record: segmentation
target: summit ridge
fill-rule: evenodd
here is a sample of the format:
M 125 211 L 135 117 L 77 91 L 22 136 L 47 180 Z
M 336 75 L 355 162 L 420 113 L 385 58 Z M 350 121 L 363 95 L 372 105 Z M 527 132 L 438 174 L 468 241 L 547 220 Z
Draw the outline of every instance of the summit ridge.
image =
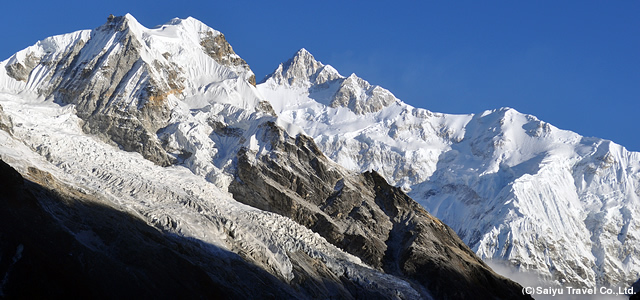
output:
M 312 54 L 303 48 L 296 53 L 293 57 L 286 62 L 279 65 L 277 69 L 263 80 L 261 84 L 273 86 L 284 86 L 300 88 L 308 88 L 314 99 L 331 107 L 346 107 L 357 114 L 364 114 L 377 111 L 398 101 L 392 93 L 381 87 L 373 85 L 353 74 L 347 77 L 342 76 L 332 66 L 323 64 L 315 59 Z

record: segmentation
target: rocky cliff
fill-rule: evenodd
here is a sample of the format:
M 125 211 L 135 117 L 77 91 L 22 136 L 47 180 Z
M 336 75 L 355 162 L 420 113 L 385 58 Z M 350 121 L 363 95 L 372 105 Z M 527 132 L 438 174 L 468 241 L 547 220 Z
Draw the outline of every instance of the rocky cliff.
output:
M 352 173 L 331 161 L 320 151 L 311 138 L 304 135 L 292 137 L 273 123 L 263 123 L 260 139 L 268 141 L 269 152 L 263 154 L 245 148 L 239 152 L 236 180 L 230 185 L 230 190 L 238 201 L 288 217 L 312 230 L 340 248 L 359 257 L 369 265 L 381 271 L 407 279 L 420 291 L 426 290 L 437 299 L 454 299 L 527 298 L 522 295 L 520 286 L 496 274 L 465 245 L 450 228 L 433 216 L 399 189 L 391 186 L 376 172 Z

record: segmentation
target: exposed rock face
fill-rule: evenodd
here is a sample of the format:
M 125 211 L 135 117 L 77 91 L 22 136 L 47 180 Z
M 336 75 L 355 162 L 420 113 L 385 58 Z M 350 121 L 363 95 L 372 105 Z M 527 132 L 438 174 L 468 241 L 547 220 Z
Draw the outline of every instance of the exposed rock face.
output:
M 130 213 L 111 208 L 111 201 L 66 185 L 47 172 L 32 167 L 28 167 L 28 176 L 32 181 L 24 180 L 20 174 L 0 160 L 0 263 L 0 298 L 15 298 L 172 298 L 245 299 L 418 299 L 419 295 L 409 286 L 396 286 L 405 282 L 362 266 L 355 266 L 354 274 L 336 274 L 336 266 L 302 251 L 286 252 L 292 264 L 292 279 L 282 278 L 269 267 L 268 250 L 261 251 L 249 240 L 242 240 L 243 233 L 232 225 L 229 231 L 229 239 L 242 243 L 232 248 L 237 254 L 197 240 L 159 229 L 164 226 L 152 226 Z M 178 227 L 181 222 L 176 216 L 166 215 L 167 221 Z
M 251 70 L 248 64 L 234 52 L 230 44 L 226 40 L 224 35 L 220 33 L 207 32 L 202 39 L 200 43 L 208 55 L 222 65 L 229 66 L 242 66 L 247 70 Z M 256 85 L 255 74 L 249 78 L 249 82 L 254 86 Z
M 9 76 L 19 81 L 27 81 L 31 72 L 40 61 L 37 57 L 33 55 L 28 55 L 22 63 L 18 62 L 11 63 L 6 65 L 5 68 Z
M 311 139 L 301 134 L 294 139 L 273 123 L 265 123 L 262 139 L 270 142 L 271 148 L 268 154 L 263 155 L 247 149 L 242 150 L 238 155 L 237 180 L 231 185 L 230 190 L 238 201 L 286 216 L 315 231 L 335 245 L 357 256 L 370 265 L 389 274 L 407 278 L 429 290 L 437 299 L 500 298 L 515 298 L 522 297 L 519 285 L 496 274 L 479 259 L 457 236 L 450 228 L 432 216 L 399 189 L 391 186 L 375 172 L 360 174 L 351 173 L 327 159 Z
M 5 68 L 9 76 L 17 80 L 27 82 L 40 96 L 53 98 L 63 104 L 75 104 L 78 117 L 85 121 L 84 130 L 121 146 L 124 150 L 140 152 L 146 158 L 160 165 L 168 165 L 172 160 L 162 148 L 155 134 L 161 128 L 165 127 L 169 121 L 171 105 L 166 101 L 168 95 L 181 93 L 184 88 L 178 67 L 168 62 L 153 61 L 149 62 L 142 58 L 143 45 L 132 26 L 139 26 L 130 16 L 116 17 L 110 16 L 107 23 L 92 31 L 79 32 L 65 36 L 53 37 L 34 45 L 34 50 L 12 57 Z M 32 70 L 39 69 L 37 76 L 31 77 Z M 71 41 L 59 41 L 66 38 Z
M 161 147 L 155 135 L 155 131 L 167 125 L 170 115 L 170 109 L 165 100 L 167 94 L 180 93 L 182 86 L 176 75 L 175 67 L 159 65 L 151 66 L 142 60 L 140 50 L 142 46 L 128 25 L 129 20 L 125 17 L 115 17 L 92 33 L 91 37 L 73 59 L 70 65 L 62 71 L 61 80 L 54 89 L 53 94 L 58 101 L 75 104 L 79 117 L 86 121 L 85 131 L 109 139 L 122 146 L 124 150 L 139 152 L 148 159 L 160 165 L 170 165 L 170 158 Z M 100 57 L 87 56 L 96 48 L 106 48 L 111 41 L 105 37 L 113 38 L 116 42 L 109 48 L 105 49 Z M 148 74 L 156 73 L 151 68 L 165 69 L 168 74 L 161 79 Z M 137 81 L 138 86 L 133 90 L 128 90 L 127 85 Z M 123 100 L 132 96 L 137 103 L 127 103 Z
M 387 90 L 378 86 L 373 86 L 364 80 L 353 74 L 340 83 L 340 86 L 334 95 L 330 103 L 330 107 L 347 107 L 357 114 L 365 114 L 379 111 L 384 108 L 397 101 L 397 99 Z
M 277 115 L 274 110 L 270 103 L 267 101 L 260 101 L 257 107 L 256 108 L 257 111 L 259 111 L 267 113 L 269 115 L 276 117 Z
M 13 124 L 11 118 L 4 113 L 2 106 L 0 106 L 0 130 L 3 130 L 11 134 L 12 132 Z
M 29 90 L 44 98 L 55 99 L 58 103 L 75 105 L 77 114 L 84 122 L 83 131 L 96 135 L 109 143 L 116 144 L 126 151 L 138 152 L 158 165 L 167 166 L 179 160 L 173 153 L 169 153 L 157 136 L 158 132 L 181 118 L 171 121 L 172 113 L 180 101 L 188 102 L 189 98 L 198 98 L 193 102 L 197 108 L 202 108 L 203 102 L 226 103 L 275 115 L 269 104 L 254 93 L 249 84 L 255 85 L 255 77 L 246 62 L 237 55 L 221 33 L 192 18 L 176 19 L 156 28 L 150 29 L 144 27 L 129 15 L 119 17 L 109 16 L 105 24 L 93 30 L 82 31 L 48 38 L 18 53 L 6 62 L 5 68 L 8 77 L 20 82 L 11 84 L 16 88 L 10 92 Z
M 307 85 L 293 85 L 284 80 L 290 68 L 299 69 L 299 54 L 280 67 L 258 88 L 271 102 L 280 119 L 301 127 L 331 159 L 356 172 L 375 170 L 394 186 L 400 186 L 428 210 L 452 228 L 479 257 L 507 262 L 520 271 L 531 272 L 565 287 L 625 287 L 636 281 L 640 273 L 640 187 L 640 153 L 628 151 L 615 143 L 597 138 L 582 137 L 577 133 L 561 130 L 530 115 L 526 115 L 509 108 L 503 108 L 478 114 L 456 115 L 433 113 L 398 101 L 376 112 L 362 115 L 356 112 L 373 111 L 384 104 L 359 107 L 358 97 L 368 94 L 361 88 L 348 89 L 361 85 L 355 76 L 348 86 L 339 80 L 319 84 L 312 76 L 290 79 Z M 320 67 L 308 62 L 306 68 L 316 75 Z

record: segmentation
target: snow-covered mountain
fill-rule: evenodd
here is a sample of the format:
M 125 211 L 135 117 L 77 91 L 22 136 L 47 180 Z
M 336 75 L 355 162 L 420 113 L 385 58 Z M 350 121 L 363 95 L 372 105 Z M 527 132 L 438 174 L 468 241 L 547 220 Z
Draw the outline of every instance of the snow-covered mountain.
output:
M 17 295 L 75 297 L 145 297 L 190 295 L 231 298 L 378 298 L 401 299 L 528 298 L 517 284 L 495 273 L 468 248 L 451 229 L 375 172 L 361 173 L 355 161 L 347 169 L 327 157 L 304 132 L 312 133 L 311 127 L 287 118 L 280 100 L 273 98 L 281 117 L 255 85 L 255 78 L 246 62 L 234 53 L 222 34 L 192 18 L 174 20 L 152 29 L 140 25 L 132 15 L 110 17 L 102 27 L 47 38 L 0 63 L 0 214 L 0 269 L 4 273 L 0 288 L 0 297 Z M 372 86 L 355 76 L 345 79 L 328 66 L 322 75 L 308 68 L 282 75 L 282 86 L 303 86 L 311 75 L 319 86 L 339 90 L 330 105 L 364 117 L 401 104 L 386 90 Z M 78 290 L 68 290 L 76 280 L 83 283 Z M 309 54 L 304 65 L 317 63 Z
M 375 170 L 393 185 L 400 187 L 429 211 L 454 229 L 463 240 L 482 258 L 508 262 L 522 271 L 532 271 L 561 285 L 586 287 L 607 286 L 631 286 L 640 276 L 640 152 L 631 152 L 611 141 L 581 136 L 573 132 L 559 129 L 532 116 L 507 108 L 466 115 L 441 114 L 410 106 L 397 99 L 387 90 L 370 84 L 353 74 L 347 77 L 341 75 L 332 67 L 319 62 L 303 48 L 290 60 L 282 64 L 257 87 L 271 104 L 281 121 L 294 124 L 313 137 L 321 151 L 339 164 L 357 172 Z

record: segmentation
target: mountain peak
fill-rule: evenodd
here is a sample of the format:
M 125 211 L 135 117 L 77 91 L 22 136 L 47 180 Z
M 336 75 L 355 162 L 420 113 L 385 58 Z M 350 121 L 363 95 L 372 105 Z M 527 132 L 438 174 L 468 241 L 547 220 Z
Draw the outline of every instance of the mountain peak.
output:
M 123 31 L 128 28 L 147 29 L 139 23 L 131 14 L 128 13 L 123 16 L 115 16 L 111 13 L 107 18 L 107 22 L 103 25 L 98 28 L 104 31 L 112 30 L 119 31 Z
M 293 57 L 285 62 L 280 64 L 276 70 L 271 74 L 266 76 L 263 82 L 272 79 L 278 85 L 301 86 L 310 86 L 314 84 L 320 84 L 333 79 L 342 78 L 342 77 L 335 69 L 330 66 L 326 66 L 320 62 L 316 60 L 314 56 L 307 50 L 302 48 L 296 52 Z
M 129 13 L 127 13 L 122 17 L 125 19 L 129 22 L 132 22 L 136 24 L 140 24 L 134 16 Z
M 324 65 L 313 57 L 306 49 L 302 48 L 288 61 L 279 65 L 273 73 L 265 78 L 262 82 L 273 87 L 277 86 L 300 87 L 309 89 L 309 97 L 320 103 L 333 107 L 346 107 L 358 114 L 365 114 L 379 111 L 395 102 L 399 101 L 391 92 L 378 86 L 374 86 L 353 73 L 348 77 L 341 76 L 337 70 L 329 65 Z M 331 91 L 327 97 L 327 91 Z
M 154 133 L 168 124 L 171 111 L 178 99 L 190 101 L 195 94 L 199 94 L 203 85 L 211 89 L 207 102 L 226 101 L 245 108 L 256 108 L 261 99 L 244 83 L 255 84 L 255 78 L 247 63 L 235 53 L 223 34 L 192 18 L 174 19 L 163 25 L 150 29 L 142 25 L 130 14 L 122 16 L 109 15 L 105 23 L 96 29 L 49 38 L 14 55 L 0 70 L 0 88 L 7 86 L 16 91 L 28 89 L 45 98 L 55 99 L 59 103 L 74 104 L 88 132 L 95 133 L 122 146 L 124 150 L 141 152 L 147 159 L 162 165 L 168 165 L 171 159 L 162 148 Z M 232 93 L 235 97 L 223 97 L 215 93 L 215 85 L 223 82 L 227 86 L 239 87 Z M 207 104 L 193 100 L 192 105 L 201 106 Z M 126 124 L 114 121 L 118 119 L 130 120 Z
M 282 77 L 287 80 L 288 83 L 293 85 L 296 82 L 303 82 L 309 80 L 311 76 L 315 75 L 324 65 L 315 59 L 313 55 L 303 48 L 302 48 L 290 59 L 286 62 L 278 67 L 281 72 Z
M 296 52 L 295 56 L 308 56 L 306 55 L 313 57 L 313 56 L 306 48 L 302 48 Z

